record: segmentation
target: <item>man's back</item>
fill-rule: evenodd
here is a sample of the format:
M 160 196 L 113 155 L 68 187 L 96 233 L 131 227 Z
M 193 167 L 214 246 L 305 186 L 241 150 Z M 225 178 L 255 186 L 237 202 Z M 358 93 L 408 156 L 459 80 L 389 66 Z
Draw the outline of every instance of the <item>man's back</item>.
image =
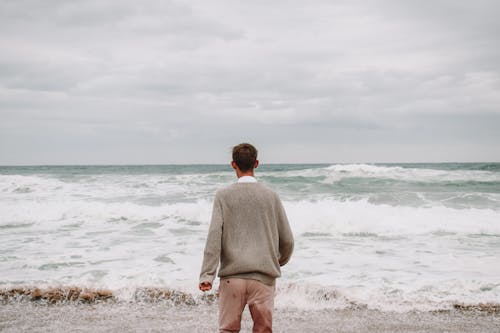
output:
M 219 277 L 238 277 L 256 279 L 271 286 L 275 278 L 281 275 L 280 266 L 286 263 L 290 257 L 293 246 L 293 239 L 283 207 L 277 194 L 261 183 L 235 183 L 217 192 L 215 202 L 220 205 L 223 224 L 221 254 L 221 267 L 219 273 Z M 282 247 L 280 252 L 280 242 Z
M 261 183 L 254 182 L 250 183 L 236 183 L 218 191 L 215 196 L 210 229 L 205 250 L 205 258 L 202 269 L 201 280 L 213 281 L 216 266 L 218 262 L 218 256 L 220 252 L 220 264 L 219 277 L 236 277 L 254 279 L 269 285 L 273 284 L 275 278 L 281 275 L 280 266 L 284 265 L 289 259 L 293 249 L 293 238 L 284 209 L 277 194 Z

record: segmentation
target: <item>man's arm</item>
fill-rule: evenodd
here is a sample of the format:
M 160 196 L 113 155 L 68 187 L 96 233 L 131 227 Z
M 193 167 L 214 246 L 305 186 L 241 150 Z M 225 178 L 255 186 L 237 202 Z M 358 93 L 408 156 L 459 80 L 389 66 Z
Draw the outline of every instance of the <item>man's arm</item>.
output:
M 294 245 L 294 241 L 292 232 L 283 206 L 281 200 L 277 195 L 277 213 L 278 221 L 279 245 L 279 249 L 280 255 L 279 262 L 280 266 L 285 265 L 289 261 L 293 251 Z
M 223 222 L 222 213 L 222 208 L 219 196 L 216 194 L 214 201 L 211 220 L 205 247 L 204 252 L 204 256 L 199 281 L 201 290 L 205 291 L 210 289 L 213 283 L 219 262 L 221 249 L 222 229 Z

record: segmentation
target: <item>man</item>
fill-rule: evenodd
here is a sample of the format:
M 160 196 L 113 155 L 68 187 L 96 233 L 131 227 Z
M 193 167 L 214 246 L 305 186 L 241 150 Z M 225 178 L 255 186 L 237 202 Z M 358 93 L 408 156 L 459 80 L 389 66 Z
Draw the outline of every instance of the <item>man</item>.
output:
M 277 194 L 272 190 L 257 181 L 254 175 L 254 169 L 258 167 L 257 152 L 255 147 L 245 142 L 233 148 L 231 165 L 235 169 L 238 181 L 216 192 L 200 277 L 199 290 L 206 291 L 211 289 L 220 258 L 220 268 L 218 274 L 220 278 L 219 291 L 219 332 L 239 332 L 242 313 L 247 303 L 254 323 L 253 332 L 272 332 L 272 314 L 274 305 L 275 279 L 281 275 L 280 267 L 286 264 L 290 259 L 294 245 L 293 236 L 282 204 Z

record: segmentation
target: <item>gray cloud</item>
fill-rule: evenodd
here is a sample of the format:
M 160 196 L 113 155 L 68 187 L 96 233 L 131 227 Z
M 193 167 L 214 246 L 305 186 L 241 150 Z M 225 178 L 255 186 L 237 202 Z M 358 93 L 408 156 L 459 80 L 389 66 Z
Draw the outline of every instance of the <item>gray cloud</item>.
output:
M 274 1 L 192 1 L 151 1 L 140 3 L 129 1 L 4 1 L 0 3 L 0 33 L 2 51 L 0 55 L 0 164 L 89 163 L 140 163 L 225 162 L 227 146 L 246 139 L 258 143 L 270 162 L 303 162 L 499 160 L 500 124 L 500 46 L 497 42 L 499 4 L 494 1 L 438 1 L 428 2 L 374 1 Z

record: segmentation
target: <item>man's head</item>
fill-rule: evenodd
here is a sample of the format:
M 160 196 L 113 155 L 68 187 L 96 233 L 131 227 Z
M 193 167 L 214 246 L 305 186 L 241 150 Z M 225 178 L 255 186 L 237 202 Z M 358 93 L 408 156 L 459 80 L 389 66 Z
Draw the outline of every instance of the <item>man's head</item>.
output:
M 248 143 L 242 143 L 233 147 L 232 156 L 233 162 L 238 168 L 242 172 L 249 172 L 253 171 L 253 169 L 257 167 L 258 163 L 257 156 L 257 149 L 252 145 Z

